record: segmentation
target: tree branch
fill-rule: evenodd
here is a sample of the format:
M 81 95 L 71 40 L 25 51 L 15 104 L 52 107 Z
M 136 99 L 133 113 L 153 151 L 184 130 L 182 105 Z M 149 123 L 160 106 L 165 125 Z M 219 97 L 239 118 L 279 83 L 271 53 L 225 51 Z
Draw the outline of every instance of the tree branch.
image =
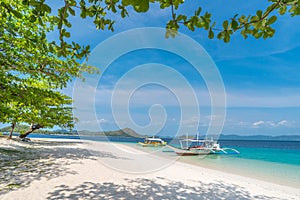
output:
M 259 20 L 251 21 L 247 23 L 246 23 L 242 26 L 237 29 L 238 30 L 239 30 L 245 27 L 245 26 L 260 22 L 267 18 L 270 14 L 270 13 L 274 11 L 278 5 L 282 2 L 282 0 L 278 0 L 276 3 L 276 4 L 273 5 L 271 9 L 266 12 Z
M 176 21 L 176 15 L 174 9 L 174 7 L 173 0 L 170 0 L 171 8 L 172 17 L 173 21 Z

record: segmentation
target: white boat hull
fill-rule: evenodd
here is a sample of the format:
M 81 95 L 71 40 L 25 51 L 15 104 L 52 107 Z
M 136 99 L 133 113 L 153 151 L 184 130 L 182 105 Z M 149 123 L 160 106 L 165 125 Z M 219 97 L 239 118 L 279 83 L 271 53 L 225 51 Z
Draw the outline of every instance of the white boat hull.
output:
M 202 150 L 198 151 L 188 150 L 183 150 L 181 151 L 175 151 L 176 154 L 182 156 L 192 156 L 196 155 L 194 156 L 199 155 L 207 155 L 211 153 L 210 151 L 206 151 Z

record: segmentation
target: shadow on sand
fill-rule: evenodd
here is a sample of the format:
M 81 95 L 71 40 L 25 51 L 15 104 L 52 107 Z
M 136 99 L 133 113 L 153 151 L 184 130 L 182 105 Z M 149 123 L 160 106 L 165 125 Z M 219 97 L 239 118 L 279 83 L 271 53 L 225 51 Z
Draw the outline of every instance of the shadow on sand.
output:
M 64 185 L 57 186 L 56 190 L 48 194 L 47 200 L 64 199 L 74 200 L 79 199 L 157 199 L 161 200 L 166 199 L 170 199 L 174 200 L 181 199 L 222 199 L 256 199 L 269 200 L 274 198 L 263 196 L 250 196 L 249 192 L 240 186 L 234 185 L 229 186 L 222 183 L 209 184 L 205 184 L 201 182 L 196 183 L 199 186 L 189 186 L 181 182 L 177 182 L 158 177 L 154 179 L 144 179 L 140 178 L 131 180 L 127 179 L 127 184 L 123 184 L 119 185 L 111 182 L 99 183 L 87 182 L 72 188 L 68 186 Z M 164 184 L 160 183 L 162 180 Z
M 100 151 L 94 152 L 89 151 L 83 148 L 79 148 L 80 141 L 76 142 L 62 142 L 50 141 L 20 142 L 14 141 L 5 146 L 0 146 L 0 195 L 19 188 L 28 186 L 32 181 L 44 178 L 50 179 L 69 174 L 76 174 L 67 166 L 76 163 L 80 163 L 82 159 L 96 159 L 95 156 L 116 159 L 127 159 L 116 156 L 109 152 Z

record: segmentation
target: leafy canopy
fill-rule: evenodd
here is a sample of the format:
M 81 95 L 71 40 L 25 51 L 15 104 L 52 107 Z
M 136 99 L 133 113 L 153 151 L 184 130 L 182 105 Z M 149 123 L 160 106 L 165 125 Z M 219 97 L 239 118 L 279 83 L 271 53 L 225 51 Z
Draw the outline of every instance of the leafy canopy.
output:
M 82 71 L 93 72 L 93 67 L 82 65 L 77 60 L 85 57 L 90 47 L 83 47 L 73 42 L 70 44 L 58 44 L 54 41 L 48 41 L 46 35 L 56 27 L 56 18 L 50 15 L 51 8 L 41 2 L 35 2 L 34 6 L 23 5 L 24 1 L 16 0 L 18 1 L 2 1 L 0 5 L 0 60 L 1 64 L 0 81 L 0 85 L 1 91 L 0 96 L 1 100 L 0 105 L 0 121 L 14 123 L 18 122 L 33 123 L 37 123 L 44 127 L 52 127 L 56 125 L 67 127 L 73 127 L 73 121 L 71 103 L 71 98 L 58 91 L 67 86 L 68 82 L 74 77 L 80 77 Z
M 229 42 L 232 34 L 239 32 L 245 39 L 249 36 L 266 39 L 272 37 L 275 32 L 273 26 L 279 16 L 289 13 L 292 17 L 300 14 L 300 0 L 264 0 L 269 2 L 269 6 L 263 10 L 259 10 L 252 15 L 237 14 L 222 22 L 214 22 L 212 13 L 201 8 L 201 1 L 193 14 L 187 15 L 178 12 L 181 5 L 186 2 L 182 0 L 63 0 L 63 6 L 57 10 L 57 14 L 53 14 L 51 7 L 43 0 L 0 0 L 0 61 L 1 65 L 0 78 L 0 113 L 0 122 L 16 122 L 39 123 L 49 127 L 56 125 L 69 126 L 73 125 L 71 110 L 71 98 L 58 91 L 63 88 L 75 77 L 81 77 L 82 72 L 96 73 L 93 67 L 80 64 L 80 60 L 86 58 L 90 51 L 90 47 L 81 45 L 71 40 L 71 34 L 69 30 L 72 25 L 70 21 L 70 16 L 78 15 L 82 18 L 92 18 L 96 28 L 102 30 L 107 29 L 113 31 L 115 21 L 109 18 L 107 13 L 119 15 L 124 18 L 129 16 L 129 11 L 138 12 L 148 12 L 153 3 L 159 4 L 161 9 L 168 9 L 170 13 L 170 19 L 166 24 L 166 37 L 174 37 L 181 26 L 186 27 L 190 30 L 202 29 L 206 30 L 210 39 L 217 37 L 225 42 Z M 60 36 L 54 41 L 48 41 L 47 34 L 57 30 Z
M 258 11 L 252 15 L 237 14 L 233 16 L 229 16 L 227 20 L 217 23 L 212 20 L 212 13 L 202 9 L 200 1 L 199 7 L 195 8 L 195 12 L 188 15 L 183 14 L 178 12 L 179 7 L 187 2 L 183 0 L 64 0 L 64 5 L 58 9 L 58 15 L 52 16 L 59 31 L 60 46 L 62 50 L 62 54 L 65 55 L 67 43 L 65 43 L 65 39 L 71 37 L 71 33 L 67 29 L 73 26 L 69 20 L 70 16 L 80 15 L 81 18 L 93 18 L 96 29 L 103 29 L 114 30 L 114 21 L 108 17 L 108 13 L 113 14 L 118 14 L 123 18 L 127 17 L 132 9 L 136 12 L 148 12 L 150 8 L 150 4 L 159 4 L 161 9 L 168 9 L 170 12 L 170 19 L 166 24 L 166 37 L 170 36 L 174 37 L 181 26 L 187 27 L 191 31 L 198 29 L 203 29 L 207 30 L 209 39 L 216 37 L 228 43 L 233 33 L 239 32 L 245 38 L 252 35 L 256 38 L 262 38 L 266 39 L 274 36 L 275 30 L 272 26 L 276 21 L 278 16 L 288 13 L 292 16 L 300 15 L 300 0 L 264 0 L 270 3 L 268 7 Z M 51 9 L 44 1 L 30 0 L 23 0 L 23 5 L 32 6 L 35 14 L 31 16 L 32 20 L 44 21 L 39 18 L 43 12 L 51 13 Z M 17 16 L 22 14 L 15 12 Z M 73 45 L 73 48 L 78 47 L 77 45 Z M 83 55 L 88 52 L 82 51 Z

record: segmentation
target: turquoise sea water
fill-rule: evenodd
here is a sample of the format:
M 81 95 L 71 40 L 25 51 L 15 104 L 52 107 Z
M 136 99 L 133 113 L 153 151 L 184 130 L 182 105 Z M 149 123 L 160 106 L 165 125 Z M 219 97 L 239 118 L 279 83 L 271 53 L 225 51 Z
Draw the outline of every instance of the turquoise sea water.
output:
M 222 155 L 194 156 L 179 157 L 177 160 L 204 167 L 223 171 L 235 174 L 252 177 L 259 179 L 293 187 L 300 188 L 300 141 L 262 141 L 230 140 L 219 141 L 222 147 L 231 147 L 236 149 L 241 153 L 237 155 Z M 141 147 L 136 145 L 138 141 L 142 141 L 144 139 L 115 137 L 102 137 L 97 136 L 93 137 L 82 137 L 80 138 L 96 141 L 102 141 L 121 142 L 141 150 L 151 152 L 155 152 L 162 156 L 175 158 L 177 156 L 172 150 L 166 147 L 162 148 Z M 174 146 L 178 146 L 180 144 L 175 140 L 172 141 L 166 140 Z M 30 137 L 50 137 L 45 135 L 34 134 Z M 68 138 L 68 136 L 49 136 L 51 137 Z M 72 136 L 73 140 L 79 137 Z
M 293 187 L 300 188 L 300 142 L 292 141 L 248 141 L 244 140 L 238 141 L 236 140 L 228 141 L 220 141 L 221 147 L 229 147 L 237 149 L 241 154 L 235 155 L 224 155 L 192 156 L 181 157 L 179 160 L 204 167 L 223 171 L 231 173 L 255 178 L 271 182 L 278 184 L 291 186 Z M 174 153 L 165 149 L 162 149 L 162 153 L 168 153 L 171 157 Z

